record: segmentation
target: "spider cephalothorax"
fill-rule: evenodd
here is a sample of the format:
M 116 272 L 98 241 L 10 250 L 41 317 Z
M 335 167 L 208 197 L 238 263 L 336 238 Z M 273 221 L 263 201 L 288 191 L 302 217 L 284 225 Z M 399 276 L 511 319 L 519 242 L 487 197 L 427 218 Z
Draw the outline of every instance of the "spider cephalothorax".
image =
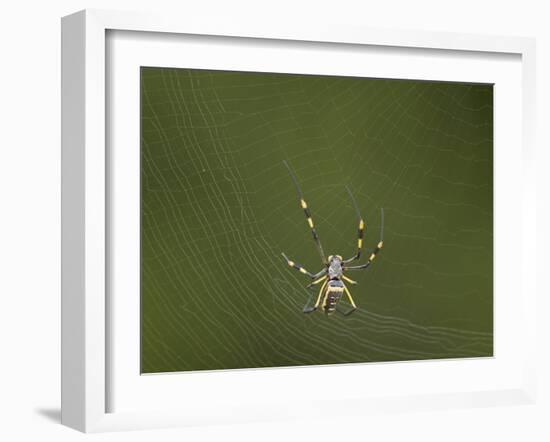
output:
M 287 162 L 284 161 L 295 185 L 300 200 L 300 204 L 305 213 L 306 218 L 324 266 L 322 270 L 316 274 L 311 273 L 297 263 L 288 259 L 286 255 L 282 254 L 289 265 L 310 277 L 313 281 L 307 286 L 309 288 L 322 282 L 315 305 L 311 308 L 307 303 L 303 310 L 304 313 L 310 313 L 318 309 L 320 304 L 325 313 L 330 314 L 337 311 L 347 316 L 357 309 L 350 292 L 343 281 L 356 285 L 356 282 L 345 276 L 344 272 L 348 270 L 358 270 L 368 268 L 375 258 L 377 254 L 383 246 L 383 228 L 384 212 L 381 208 L 381 233 L 379 242 L 370 255 L 366 263 L 358 266 L 348 266 L 347 264 L 359 259 L 361 255 L 365 225 L 351 191 L 346 187 L 356 212 L 359 224 L 357 248 L 357 253 L 351 258 L 344 260 L 341 255 L 331 255 L 326 258 L 319 237 L 314 226 L 310 211 L 303 197 L 301 190 L 295 177 Z M 345 312 L 338 310 L 338 303 L 343 293 L 346 293 L 352 308 Z
M 342 256 L 338 255 L 335 256 L 331 254 L 328 258 L 328 275 L 329 279 L 333 279 L 341 277 L 343 273 L 342 260 Z

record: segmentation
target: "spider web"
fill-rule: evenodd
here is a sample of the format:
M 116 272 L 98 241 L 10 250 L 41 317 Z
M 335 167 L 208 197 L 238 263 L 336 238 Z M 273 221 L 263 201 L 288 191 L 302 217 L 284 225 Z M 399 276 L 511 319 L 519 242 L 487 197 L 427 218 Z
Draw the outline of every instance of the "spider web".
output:
M 152 372 L 486 356 L 493 352 L 492 237 L 492 115 L 493 91 L 491 85 L 161 68 L 142 68 L 142 372 Z M 283 252 L 313 273 L 322 267 L 293 186 L 281 160 L 287 160 L 294 169 L 327 254 L 354 255 L 357 225 L 355 213 L 344 186 L 350 186 L 367 225 L 365 245 L 372 247 L 379 241 L 380 207 L 385 209 L 385 246 L 370 269 L 348 274 L 360 284 L 350 287 L 359 310 L 349 317 L 302 314 L 303 306 L 314 293 L 306 290 L 307 278 L 287 266 L 279 254 Z

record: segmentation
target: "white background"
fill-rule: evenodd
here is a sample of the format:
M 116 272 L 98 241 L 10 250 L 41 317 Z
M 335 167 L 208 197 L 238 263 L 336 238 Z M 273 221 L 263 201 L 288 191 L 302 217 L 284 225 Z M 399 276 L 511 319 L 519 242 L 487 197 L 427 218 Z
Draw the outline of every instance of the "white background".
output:
M 550 139 L 546 131 L 550 117 L 549 107 L 550 91 L 545 79 L 550 78 L 550 13 L 544 9 L 544 1 L 515 2 L 468 0 L 449 2 L 421 0 L 377 2 L 340 0 L 327 3 L 292 0 L 274 2 L 218 1 L 208 0 L 191 2 L 100 0 L 39 2 L 24 0 L 0 8 L 0 41 L 2 66 L 0 70 L 0 202 L 0 300 L 0 440 L 83 440 L 86 436 L 99 440 L 243 440 L 354 439 L 379 441 L 388 440 L 525 440 L 549 440 L 550 392 L 550 329 L 547 319 L 549 300 L 540 298 L 539 343 L 540 398 L 537 406 L 431 411 L 414 413 L 372 415 L 361 419 L 328 419 L 324 421 L 275 423 L 177 430 L 167 430 L 85 436 L 59 425 L 60 289 L 60 16 L 86 7 L 160 11 L 164 7 L 175 13 L 225 16 L 238 15 L 260 20 L 337 22 L 378 27 L 535 36 L 538 40 L 538 136 L 541 153 L 538 163 L 539 188 L 549 183 L 547 168 L 550 154 L 542 151 Z M 548 232 L 540 228 L 538 260 L 542 276 L 547 261 Z M 539 207 L 539 226 L 550 225 L 548 203 Z M 544 292 L 550 293 L 548 284 L 544 280 Z M 512 256 L 518 245 L 510 244 Z M 549 199 L 547 193 L 538 200 Z

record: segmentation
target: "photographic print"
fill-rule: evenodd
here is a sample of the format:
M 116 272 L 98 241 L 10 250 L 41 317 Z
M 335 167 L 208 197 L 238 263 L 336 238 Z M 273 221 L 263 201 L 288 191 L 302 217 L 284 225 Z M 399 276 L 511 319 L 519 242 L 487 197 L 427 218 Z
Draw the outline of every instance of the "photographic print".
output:
M 141 370 L 143 374 L 188 371 L 486 357 L 493 356 L 493 84 L 487 84 L 258 72 L 243 72 L 157 67 L 141 67 Z

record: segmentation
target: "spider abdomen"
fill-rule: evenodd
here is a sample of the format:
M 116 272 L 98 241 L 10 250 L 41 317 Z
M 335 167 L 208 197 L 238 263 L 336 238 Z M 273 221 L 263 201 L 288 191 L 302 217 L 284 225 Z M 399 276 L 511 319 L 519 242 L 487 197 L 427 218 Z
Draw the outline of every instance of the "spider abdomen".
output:
M 339 301 L 344 291 L 344 286 L 343 282 L 339 279 L 333 279 L 329 281 L 327 286 L 325 300 L 323 304 L 323 308 L 326 314 L 330 314 L 334 312 Z

